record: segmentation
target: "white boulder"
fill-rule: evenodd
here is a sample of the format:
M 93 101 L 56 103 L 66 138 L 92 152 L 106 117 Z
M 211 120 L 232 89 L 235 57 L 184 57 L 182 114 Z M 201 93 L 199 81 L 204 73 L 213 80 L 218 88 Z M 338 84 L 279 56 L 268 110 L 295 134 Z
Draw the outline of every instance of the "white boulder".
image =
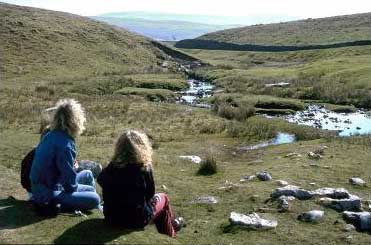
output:
M 324 211 L 320 210 L 314 210 L 307 212 L 303 213 L 298 216 L 298 220 L 306 222 L 317 222 L 322 219 L 324 215 Z
M 231 212 L 229 220 L 231 224 L 240 226 L 243 228 L 254 230 L 264 230 L 273 229 L 277 227 L 278 222 L 275 220 L 270 220 L 261 218 L 257 213 L 245 214 L 247 215 L 234 212 Z

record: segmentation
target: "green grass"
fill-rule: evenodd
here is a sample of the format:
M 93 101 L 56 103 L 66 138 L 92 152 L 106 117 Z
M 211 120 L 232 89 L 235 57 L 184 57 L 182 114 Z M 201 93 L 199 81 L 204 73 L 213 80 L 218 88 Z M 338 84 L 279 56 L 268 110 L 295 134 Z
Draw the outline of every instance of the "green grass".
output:
M 272 24 L 258 25 L 229 29 L 207 34 L 200 37 L 197 39 L 213 40 L 241 44 L 276 45 L 307 45 L 324 44 L 360 40 L 371 40 L 370 29 L 370 13 L 365 13 L 363 14 L 357 14 L 315 19 L 310 19 Z
M 291 98 L 303 100 L 313 100 L 335 104 L 348 105 L 354 105 L 358 107 L 371 108 L 371 84 L 369 78 L 371 75 L 371 46 L 360 47 L 344 48 L 329 50 L 306 51 L 271 53 L 247 52 L 213 51 L 199 50 L 193 51 L 189 51 L 189 53 L 207 61 L 214 65 L 213 67 L 201 69 L 195 71 L 195 76 L 211 80 L 226 93 L 246 95 L 268 95 L 280 98 Z M 280 82 L 287 82 L 291 84 L 287 87 L 268 87 L 264 84 L 277 83 Z
M 176 97 L 174 93 L 172 91 L 164 89 L 156 89 L 140 88 L 130 87 L 126 87 L 119 90 L 115 91 L 115 94 L 128 95 L 137 95 L 142 96 L 146 98 L 151 101 L 158 101 L 156 102 L 163 101 L 174 102 Z

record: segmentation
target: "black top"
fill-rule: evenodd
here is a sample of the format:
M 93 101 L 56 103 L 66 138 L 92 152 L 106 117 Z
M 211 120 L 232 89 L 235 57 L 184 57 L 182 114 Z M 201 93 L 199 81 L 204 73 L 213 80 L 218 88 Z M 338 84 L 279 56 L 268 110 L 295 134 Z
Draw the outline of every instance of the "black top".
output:
M 124 167 L 122 167 L 116 164 L 110 163 L 101 173 L 98 177 L 97 181 L 102 186 L 104 204 L 103 208 L 105 219 L 108 223 L 129 228 L 143 228 L 153 216 L 153 212 L 151 202 L 155 193 L 155 189 L 153 177 L 151 170 L 147 171 L 143 170 L 135 164 L 129 164 Z

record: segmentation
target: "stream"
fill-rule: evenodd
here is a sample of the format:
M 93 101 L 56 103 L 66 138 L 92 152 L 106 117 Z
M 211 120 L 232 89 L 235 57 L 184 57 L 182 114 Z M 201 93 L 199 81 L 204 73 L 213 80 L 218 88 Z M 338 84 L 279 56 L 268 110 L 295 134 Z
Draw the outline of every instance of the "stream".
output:
M 188 79 L 187 82 L 189 86 L 186 90 L 180 91 L 177 93 L 181 95 L 179 100 L 178 103 L 187 104 L 191 106 L 206 108 L 211 108 L 211 106 L 210 105 L 205 103 L 201 103 L 201 99 L 206 98 L 207 98 L 213 95 L 213 91 L 215 86 L 213 85 L 209 82 L 201 81 L 193 79 Z
M 292 115 L 279 116 L 289 122 L 327 130 L 333 130 L 337 131 L 339 136 L 347 137 L 346 136 L 371 134 L 371 115 L 361 110 L 353 113 L 337 113 L 326 109 L 322 106 L 316 105 L 311 105 L 305 110 L 299 111 Z M 212 96 L 215 88 L 216 87 L 209 82 L 192 79 L 188 79 L 187 82 L 189 86 L 186 90 L 176 92 L 181 95 L 177 103 L 185 104 L 196 107 L 207 108 L 211 108 L 211 105 L 202 102 L 202 99 Z M 240 147 L 239 150 L 252 150 L 274 145 L 287 144 L 295 142 L 296 138 L 294 135 L 283 132 L 278 132 L 275 138 L 255 145 Z
M 365 112 L 360 110 L 356 112 L 352 113 L 337 113 L 326 109 L 320 106 L 316 105 L 310 105 L 307 109 L 303 111 L 299 111 L 293 115 L 284 116 L 283 118 L 291 123 L 295 123 L 303 125 L 311 126 L 317 128 L 328 130 L 333 130 L 338 131 L 338 135 L 343 137 L 355 135 L 365 135 L 371 133 L 371 115 Z

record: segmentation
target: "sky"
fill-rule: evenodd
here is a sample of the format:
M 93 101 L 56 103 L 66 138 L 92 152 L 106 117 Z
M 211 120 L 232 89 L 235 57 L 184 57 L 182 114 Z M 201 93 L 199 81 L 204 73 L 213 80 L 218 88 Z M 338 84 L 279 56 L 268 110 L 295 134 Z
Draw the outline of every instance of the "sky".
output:
M 229 16 L 294 16 L 300 18 L 314 18 L 325 17 L 348 14 L 371 12 L 371 0 L 295 0 L 0 0 L 0 1 L 19 5 L 35 7 L 67 12 L 87 16 L 92 16 L 110 12 L 142 11 L 187 14 Z

